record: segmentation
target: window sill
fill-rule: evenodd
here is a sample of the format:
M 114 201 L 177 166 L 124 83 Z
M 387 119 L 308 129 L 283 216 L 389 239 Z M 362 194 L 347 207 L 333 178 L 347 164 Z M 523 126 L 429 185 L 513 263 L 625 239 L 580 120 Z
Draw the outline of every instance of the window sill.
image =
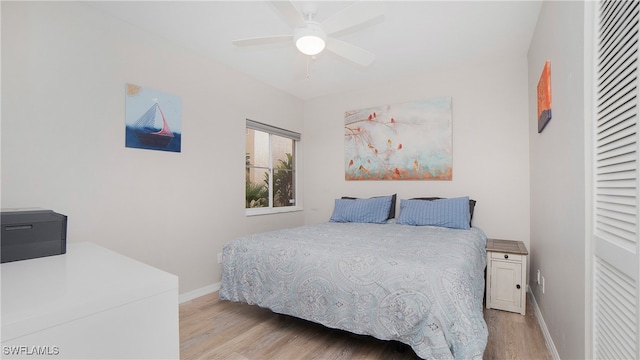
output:
M 253 208 L 245 209 L 246 216 L 255 216 L 273 214 L 284 213 L 288 213 L 293 212 L 302 211 L 302 208 L 298 206 L 292 206 L 290 207 L 268 208 Z

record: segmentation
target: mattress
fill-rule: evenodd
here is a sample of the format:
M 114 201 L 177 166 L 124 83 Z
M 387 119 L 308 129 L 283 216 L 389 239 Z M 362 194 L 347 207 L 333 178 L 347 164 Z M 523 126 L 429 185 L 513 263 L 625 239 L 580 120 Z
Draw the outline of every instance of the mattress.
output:
M 337 223 L 329 222 L 240 237 L 226 244 L 223 251 L 223 273 L 219 299 L 258 305 L 278 313 L 290 315 L 358 334 L 370 335 L 383 340 L 395 340 L 410 345 L 419 357 L 432 359 L 481 359 L 487 342 L 488 331 L 483 317 L 484 271 L 486 264 L 486 236 L 480 229 L 460 230 L 427 226 L 412 226 L 395 224 Z

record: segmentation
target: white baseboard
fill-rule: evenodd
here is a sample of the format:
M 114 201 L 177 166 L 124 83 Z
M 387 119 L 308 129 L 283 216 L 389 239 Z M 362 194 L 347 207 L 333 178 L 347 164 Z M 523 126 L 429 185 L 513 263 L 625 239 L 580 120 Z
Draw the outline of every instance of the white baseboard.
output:
M 204 287 L 179 295 L 179 303 L 181 304 L 187 301 L 189 301 L 202 296 L 212 293 L 220 289 L 220 283 L 216 283 L 214 284 L 208 285 Z
M 545 322 L 539 307 L 536 301 L 535 297 L 533 293 L 529 287 L 529 291 L 532 307 L 533 307 L 535 316 L 538 322 L 544 337 L 546 345 L 551 355 L 554 360 L 560 360 L 560 357 L 555 346 Z

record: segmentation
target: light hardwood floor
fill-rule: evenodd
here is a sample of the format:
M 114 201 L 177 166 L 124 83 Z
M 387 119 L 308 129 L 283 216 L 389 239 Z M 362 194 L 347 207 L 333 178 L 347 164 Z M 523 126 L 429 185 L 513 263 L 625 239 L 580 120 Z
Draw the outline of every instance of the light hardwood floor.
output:
M 180 304 L 180 351 L 181 359 L 385 359 L 418 359 L 412 349 L 400 343 L 378 340 L 372 337 L 357 335 L 342 331 L 332 329 L 296 318 L 275 314 L 269 310 L 245 304 L 219 301 L 217 292 Z M 551 359 L 542 334 L 529 301 L 527 302 L 527 316 L 496 310 L 484 310 L 489 332 L 488 344 L 484 354 L 484 359 Z

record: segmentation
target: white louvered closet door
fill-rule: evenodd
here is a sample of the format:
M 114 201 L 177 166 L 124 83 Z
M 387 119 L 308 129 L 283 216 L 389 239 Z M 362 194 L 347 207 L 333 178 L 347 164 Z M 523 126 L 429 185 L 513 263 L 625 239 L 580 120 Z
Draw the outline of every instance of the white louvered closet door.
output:
M 594 210 L 593 307 L 593 353 L 596 359 L 640 359 L 639 300 L 640 255 L 638 249 L 638 214 L 639 202 L 638 169 L 638 123 L 639 101 L 638 76 L 639 6 L 638 1 L 601 1 L 597 6 L 596 63 L 596 110 L 593 129 L 594 149 Z

